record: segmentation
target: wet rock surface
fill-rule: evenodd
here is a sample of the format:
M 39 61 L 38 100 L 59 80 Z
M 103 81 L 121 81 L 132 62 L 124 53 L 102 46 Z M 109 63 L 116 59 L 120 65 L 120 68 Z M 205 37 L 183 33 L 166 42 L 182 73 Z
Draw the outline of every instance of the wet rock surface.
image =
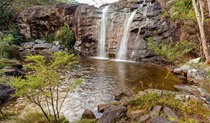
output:
M 82 119 L 96 119 L 96 117 L 92 111 L 87 109 L 86 108 L 82 115 Z
M 101 116 L 97 122 L 98 123 L 113 123 L 120 120 L 122 118 L 126 116 L 126 109 L 127 111 L 126 107 L 122 106 L 112 106 L 106 110 L 105 111 L 103 115 Z
M 97 104 L 98 110 L 98 112 L 102 113 L 112 105 L 108 104 L 99 104 L 98 106 Z

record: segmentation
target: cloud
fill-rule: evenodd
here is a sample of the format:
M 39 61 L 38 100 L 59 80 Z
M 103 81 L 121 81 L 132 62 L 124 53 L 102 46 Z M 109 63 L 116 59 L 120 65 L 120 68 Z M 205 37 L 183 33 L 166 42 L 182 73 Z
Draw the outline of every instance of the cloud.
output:
M 117 1 L 119 0 L 76 0 L 81 3 L 85 3 L 96 6 L 97 7 L 101 6 L 103 4 L 108 3 L 112 3 Z

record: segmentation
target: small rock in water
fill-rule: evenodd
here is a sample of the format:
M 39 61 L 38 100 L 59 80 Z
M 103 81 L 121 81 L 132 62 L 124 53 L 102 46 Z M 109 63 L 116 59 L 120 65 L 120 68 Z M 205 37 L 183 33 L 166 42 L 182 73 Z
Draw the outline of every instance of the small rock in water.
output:
M 98 106 L 97 104 L 98 112 L 102 113 L 112 105 L 109 104 L 99 104 Z
M 122 99 L 124 97 L 128 96 L 129 95 L 124 92 L 119 93 L 115 94 L 115 100 L 119 100 L 118 101 Z
M 90 110 L 89 109 L 85 109 L 85 110 L 82 115 L 82 119 L 96 119 L 96 117 L 94 113 Z

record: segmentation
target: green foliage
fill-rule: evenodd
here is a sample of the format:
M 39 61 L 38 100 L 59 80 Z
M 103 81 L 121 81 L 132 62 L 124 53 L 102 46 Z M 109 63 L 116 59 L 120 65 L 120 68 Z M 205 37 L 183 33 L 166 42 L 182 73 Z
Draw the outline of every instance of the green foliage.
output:
M 151 109 L 155 104 L 155 102 L 159 100 L 160 96 L 157 95 L 159 94 L 153 93 L 149 93 L 148 95 L 144 95 L 140 98 L 139 98 L 136 100 L 129 102 L 128 105 L 133 105 L 131 106 L 138 107 L 136 106 L 144 108 L 146 110 L 147 109 Z
M 15 19 L 17 17 L 18 13 L 19 12 L 23 10 L 25 8 L 30 6 L 39 5 L 48 6 L 52 6 L 58 3 L 64 2 L 73 4 L 77 4 L 78 3 L 74 0 L 0 0 L 0 30 L 4 30 L 9 28 L 7 27 L 12 24 L 14 24 L 13 19 Z
M 156 44 L 156 42 L 150 38 L 148 40 L 147 46 L 148 44 L 149 49 L 153 50 L 156 55 L 163 56 L 166 60 L 168 62 L 172 62 L 176 59 L 182 56 L 186 53 L 190 51 L 191 51 L 192 48 L 190 43 L 186 41 L 179 41 L 175 43 L 171 43 L 167 44 L 162 43 Z
M 92 119 L 82 119 L 78 121 L 73 122 L 76 123 L 96 123 L 96 120 Z
M 41 122 L 46 123 L 52 123 L 54 117 L 52 116 L 54 115 L 50 115 L 49 117 L 50 121 L 47 121 L 44 115 L 40 113 L 36 112 L 38 113 L 31 113 L 31 112 L 27 114 L 28 115 L 23 118 L 20 118 L 16 119 L 16 123 L 37 123 Z M 60 117 L 60 120 L 56 123 L 68 123 L 68 120 L 67 122 L 63 116 L 61 119 Z
M 73 37 L 73 32 L 72 34 L 71 30 L 67 29 L 69 28 L 65 26 L 61 27 L 60 28 L 60 33 L 57 35 L 56 35 L 55 39 L 57 40 L 61 40 L 63 45 L 69 48 L 71 48 L 75 43 L 75 41 Z
M 60 118 L 60 110 L 63 103 L 69 91 L 77 87 L 81 82 L 79 79 L 77 79 L 67 84 L 69 85 L 64 85 L 60 80 L 60 75 L 59 73 L 63 71 L 73 64 L 76 63 L 75 58 L 73 54 L 70 54 L 70 55 L 65 52 L 55 52 L 52 56 L 50 60 L 50 62 L 46 62 L 44 56 L 39 55 L 31 56 L 27 56 L 26 58 L 26 62 L 30 62 L 24 66 L 33 73 L 25 76 L 26 79 L 16 78 L 15 77 L 11 83 L 10 82 L 11 87 L 15 88 L 16 92 L 15 91 L 15 96 L 22 96 L 26 98 L 31 102 L 37 105 L 41 110 L 47 119 L 50 121 L 49 114 L 53 113 L 54 117 L 54 121 L 57 122 Z M 43 104 L 47 105 L 48 107 L 47 109 L 43 109 Z M 54 112 L 50 112 L 50 107 L 53 111 Z M 61 89 L 61 86 L 66 87 Z M 61 93 L 60 89 L 61 91 L 62 89 L 62 95 Z
M 170 18 L 175 20 L 179 19 L 183 20 L 181 19 L 189 19 L 187 20 L 191 19 L 195 20 L 196 19 L 192 4 L 192 1 L 190 0 L 176 0 L 172 6 L 171 6 L 167 12 L 169 14 Z
M 57 41 L 55 40 L 61 41 L 61 44 L 68 48 L 72 48 L 74 46 L 75 42 L 75 40 L 73 34 L 70 29 L 66 26 L 63 26 L 59 28 L 57 32 L 52 32 L 48 31 L 44 33 L 46 34 L 41 38 L 44 40 L 46 40 L 50 42 Z
M 7 67 L 7 65 L 2 58 L 1 60 L 0 58 L 0 69 L 4 68 L 6 65 Z
M 10 45 L 13 43 L 14 38 L 12 34 L 7 34 L 9 35 L 6 34 L 0 33 L 0 58 L 6 57 L 8 54 L 8 53 L 11 49 Z

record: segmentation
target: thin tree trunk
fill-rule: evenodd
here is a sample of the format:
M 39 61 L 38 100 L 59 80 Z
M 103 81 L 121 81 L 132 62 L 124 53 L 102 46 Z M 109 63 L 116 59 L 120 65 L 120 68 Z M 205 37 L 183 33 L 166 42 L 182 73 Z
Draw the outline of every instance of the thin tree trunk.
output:
M 50 120 L 47 114 L 39 102 L 35 101 L 35 100 L 32 96 L 32 99 L 30 96 L 26 96 L 27 99 L 29 99 L 29 101 L 35 104 L 39 107 L 40 107 L 41 110 L 44 115 L 49 122 Z
M 57 83 L 56 88 L 56 97 L 57 95 L 56 100 L 56 109 L 58 120 L 60 119 L 59 111 L 58 106 L 59 108 L 59 103 L 58 105 L 59 101 L 59 92 L 58 87 L 59 89 L 59 83 Z
M 210 0 L 207 0 L 208 8 L 209 16 L 210 18 Z
M 54 98 L 53 95 L 54 97 L 53 93 L 53 89 L 51 88 L 53 88 L 50 84 L 50 96 L 51 94 L 50 98 L 51 102 L 51 106 L 53 110 L 55 121 L 56 123 L 58 121 L 57 117 L 56 113 L 57 115 L 55 108 L 54 102 Z
M 199 28 L 201 40 L 203 51 L 204 55 L 206 59 L 206 63 L 209 64 L 210 64 L 210 60 L 208 51 L 206 37 L 205 38 L 204 23 L 204 17 L 203 4 L 202 0 L 198 0 L 198 3 L 199 5 L 196 4 L 196 0 L 192 0 L 193 5 L 196 16 L 197 21 Z M 200 11 L 199 13 L 199 9 L 200 7 Z

